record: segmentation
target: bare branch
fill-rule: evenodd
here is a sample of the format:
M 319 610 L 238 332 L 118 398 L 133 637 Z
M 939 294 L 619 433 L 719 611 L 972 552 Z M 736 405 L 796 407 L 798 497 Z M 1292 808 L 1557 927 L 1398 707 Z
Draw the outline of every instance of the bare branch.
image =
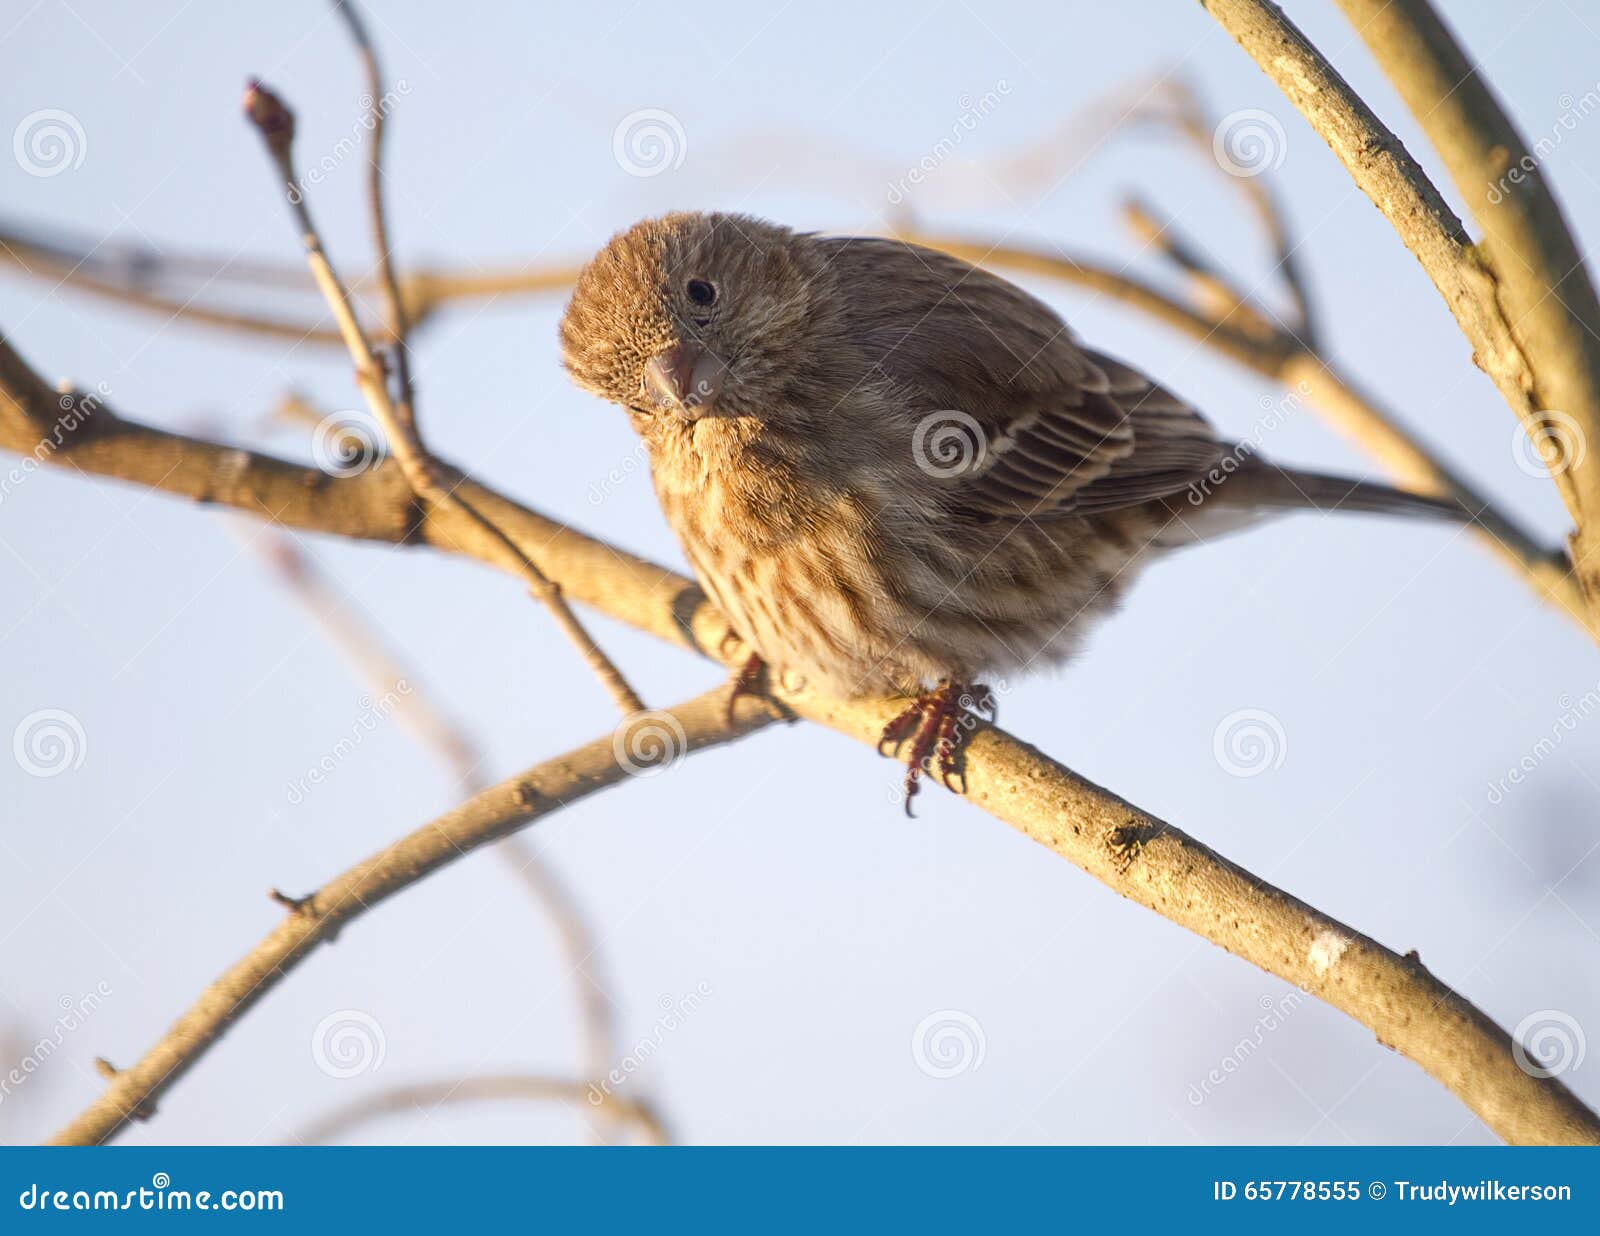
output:
M 293 1135 L 290 1140 L 296 1143 L 324 1144 L 366 1123 L 385 1116 L 462 1103 L 509 1100 L 543 1102 L 553 1101 L 581 1112 L 581 1106 L 588 1106 L 592 1088 L 582 1081 L 520 1075 L 488 1076 L 401 1085 L 376 1095 L 360 1097 L 329 1112 Z M 634 1128 L 644 1142 L 654 1145 L 670 1145 L 671 1139 L 662 1120 L 647 1104 L 613 1095 L 607 1097 L 603 1110 Z
M 614 736 L 607 735 L 501 782 L 352 867 L 295 905 L 266 937 L 207 988 L 136 1065 L 118 1071 L 100 1098 L 53 1137 L 53 1144 L 97 1144 L 112 1138 L 139 1111 L 151 1107 L 247 1009 L 274 987 L 319 944 L 380 903 L 473 850 L 628 777 L 628 766 L 616 757 Z M 718 687 L 670 711 L 682 733 L 681 751 L 690 752 L 729 742 L 777 718 L 777 712 L 766 702 L 744 696 L 729 717 L 728 688 Z
M 414 392 L 410 364 L 409 326 L 404 300 L 396 278 L 385 202 L 383 160 L 383 144 L 386 131 L 383 78 L 378 53 L 367 31 L 354 0 L 333 0 L 334 6 L 349 28 L 363 64 L 370 106 L 367 119 L 373 136 L 368 146 L 368 201 L 380 285 L 383 291 L 389 331 L 393 344 L 398 395 L 395 411 L 398 419 L 415 433 Z
M 426 506 L 457 511 L 499 546 L 512 568 L 547 608 L 625 716 L 644 711 L 645 705 L 569 607 L 552 580 L 488 517 L 442 480 L 421 439 L 409 403 L 399 408 L 391 398 L 384 366 L 368 340 L 352 308 L 349 293 L 332 266 L 303 196 L 295 185 L 291 155 L 295 122 L 288 108 L 263 85 L 253 82 L 245 97 L 245 107 L 260 132 L 284 185 L 286 200 L 297 223 L 312 275 L 332 311 L 354 364 L 358 386 L 385 433 L 391 450 L 414 495 Z M 404 319 L 396 299 L 393 309 L 398 319 Z
M 335 646 L 349 659 L 375 696 L 392 692 L 397 681 L 410 684 L 396 709 L 396 716 L 424 747 L 437 753 L 464 798 L 476 795 L 487 789 L 483 753 L 469 736 L 430 699 L 424 686 L 387 651 L 377 633 L 356 619 L 312 561 L 287 536 L 250 537 L 250 541 Z M 554 870 L 518 837 L 512 835 L 494 848 L 555 928 L 575 994 L 582 1032 L 585 1076 L 601 1078 L 617 1057 L 612 1012 L 599 977 L 599 945 L 577 900 Z

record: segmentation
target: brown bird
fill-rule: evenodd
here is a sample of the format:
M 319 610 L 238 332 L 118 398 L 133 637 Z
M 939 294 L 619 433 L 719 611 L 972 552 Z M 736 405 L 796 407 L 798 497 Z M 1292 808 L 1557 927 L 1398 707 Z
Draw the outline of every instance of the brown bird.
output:
M 763 661 L 843 696 L 912 696 L 912 703 L 883 731 L 885 744 L 911 739 L 906 808 L 930 756 L 947 784 L 956 769 L 956 747 L 981 678 L 1059 662 L 1075 653 L 1093 620 L 1111 610 L 1143 565 L 1169 551 L 1293 508 L 1391 512 L 1466 520 L 1459 506 L 1375 484 L 1273 466 L 1215 431 L 1191 405 L 1127 365 L 1082 346 L 1055 311 L 1004 279 L 940 252 L 889 239 L 823 237 L 732 214 L 680 213 L 642 222 L 614 237 L 582 271 L 560 327 L 564 363 L 578 385 L 625 408 L 648 449 L 656 494 L 702 586 L 754 654 L 738 682 L 748 690 Z

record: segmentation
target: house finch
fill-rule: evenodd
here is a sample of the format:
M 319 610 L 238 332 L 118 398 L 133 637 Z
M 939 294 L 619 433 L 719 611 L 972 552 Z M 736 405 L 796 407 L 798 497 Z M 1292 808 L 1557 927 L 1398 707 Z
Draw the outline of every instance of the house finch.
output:
M 885 743 L 911 739 L 906 805 L 930 756 L 948 785 L 963 714 L 981 676 L 1059 662 L 1073 654 L 1093 620 L 1111 610 L 1142 566 L 1165 552 L 1293 508 L 1394 512 L 1466 519 L 1458 506 L 1374 484 L 1274 466 L 1218 434 L 1187 402 L 1125 364 L 1084 347 L 1052 309 L 1011 283 L 946 254 L 890 239 L 818 237 L 735 214 L 680 213 L 642 222 L 614 237 L 581 273 L 559 329 L 565 366 L 578 385 L 623 407 L 648 448 L 656 495 L 701 584 L 754 654 L 739 682 L 748 687 L 763 661 L 844 696 L 909 695 L 911 703 L 884 731 Z

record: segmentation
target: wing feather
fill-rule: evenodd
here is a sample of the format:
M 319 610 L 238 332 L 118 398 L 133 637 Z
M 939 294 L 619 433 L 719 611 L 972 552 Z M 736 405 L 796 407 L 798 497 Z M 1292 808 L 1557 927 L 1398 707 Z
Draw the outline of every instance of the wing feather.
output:
M 1191 405 L 1125 363 L 1082 347 L 1054 310 L 1007 280 L 946 254 L 887 238 L 823 238 L 835 277 L 847 281 L 864 309 L 851 331 L 873 370 L 907 396 L 912 419 L 952 408 L 974 419 L 985 438 L 979 465 L 958 475 L 929 477 L 953 511 L 988 518 L 1037 518 L 1108 511 L 1181 493 L 1216 468 L 1231 449 Z M 886 290 L 884 296 L 858 296 L 865 282 Z

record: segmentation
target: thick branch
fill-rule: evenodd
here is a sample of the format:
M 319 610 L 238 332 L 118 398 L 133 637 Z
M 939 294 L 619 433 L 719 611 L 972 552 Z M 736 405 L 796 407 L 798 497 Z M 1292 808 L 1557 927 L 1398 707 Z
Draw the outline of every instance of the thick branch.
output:
M 1421 967 L 1251 875 L 1193 839 L 992 727 L 977 724 L 965 747 L 967 797 L 989 813 L 1060 854 L 1108 886 L 1344 1011 L 1432 1074 L 1503 1138 L 1518 1143 L 1600 1143 L 1600 1121 L 1557 1080 L 1532 1078 L 1514 1062 L 1509 1037 L 1484 1014 Z M 416 526 L 406 508 L 408 488 L 392 467 L 331 483 L 318 472 L 266 457 L 148 430 L 115 419 L 49 458 L 174 492 L 209 498 L 300 527 L 387 541 L 423 541 L 503 567 L 503 557 L 448 512 L 434 509 Z M 572 596 L 663 639 L 733 665 L 741 656 L 723 619 L 690 580 L 564 527 L 462 478 L 462 488 Z M 896 701 L 846 701 L 779 685 L 774 695 L 790 711 L 875 747 Z M 36 401 L 48 422 L 54 396 L 0 343 L 0 445 L 30 449 L 25 406 Z M 229 991 L 242 983 L 248 999 L 261 975 L 247 968 L 207 994 L 180 1026 L 200 1035 L 230 1018 Z M 125 1120 L 141 1088 L 112 1084 L 116 1099 L 67 1131 L 90 1141 Z M 270 952 L 290 957 L 318 937 L 289 921 L 269 938 Z M 188 1058 L 172 1047 L 138 1068 L 143 1085 L 158 1085 Z M 602 769 L 585 766 L 584 785 L 609 783 L 619 776 L 607 742 Z M 494 836 L 532 814 L 500 803 L 507 813 L 489 826 Z M 452 814 L 457 832 L 475 821 Z M 490 794 L 510 794 L 517 778 Z M 20 422 L 25 444 L 15 445 Z
M 55 1144 L 97 1144 L 110 1139 L 138 1113 L 152 1111 L 155 1101 L 243 1014 L 319 944 L 328 940 L 345 924 L 464 854 L 629 776 L 628 767 L 616 756 L 614 736 L 610 734 L 497 784 L 346 871 L 294 906 L 273 931 L 214 982 L 136 1065 L 116 1072 L 103 1095 L 52 1139 Z M 769 704 L 746 698 L 729 718 L 727 688 L 717 688 L 671 711 L 682 731 L 671 735 L 682 753 L 726 743 L 778 718 Z

